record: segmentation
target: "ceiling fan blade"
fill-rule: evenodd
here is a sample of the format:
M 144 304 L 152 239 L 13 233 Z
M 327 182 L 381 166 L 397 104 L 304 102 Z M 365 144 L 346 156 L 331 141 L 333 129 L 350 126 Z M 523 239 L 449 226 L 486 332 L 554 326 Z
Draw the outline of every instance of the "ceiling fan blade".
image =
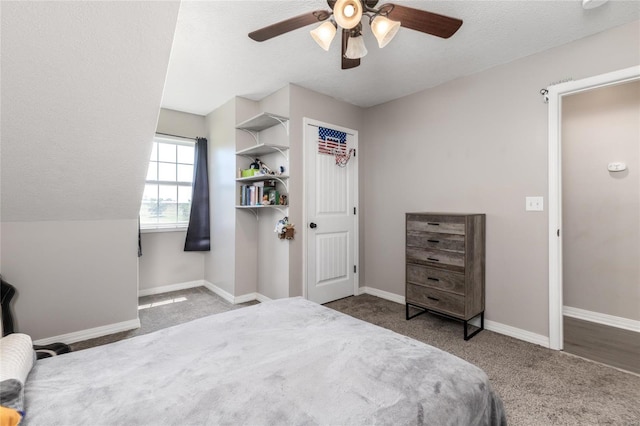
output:
M 393 20 L 400 21 L 401 26 L 443 38 L 449 38 L 459 29 L 463 22 L 462 20 L 445 16 L 422 10 L 394 4 L 385 4 L 379 9 L 382 9 L 388 6 L 392 6 L 392 10 L 388 13 L 388 18 Z
M 256 41 L 261 42 L 283 34 L 296 29 L 318 22 L 325 20 L 330 16 L 329 12 L 322 10 L 318 10 L 316 11 L 297 16 L 265 27 L 252 32 L 248 34 L 250 38 Z
M 343 29 L 342 34 L 342 51 L 341 55 L 342 61 L 342 69 L 349 69 L 354 68 L 360 65 L 360 59 L 350 59 L 345 57 L 345 53 L 347 48 L 347 44 L 349 37 L 350 30 Z

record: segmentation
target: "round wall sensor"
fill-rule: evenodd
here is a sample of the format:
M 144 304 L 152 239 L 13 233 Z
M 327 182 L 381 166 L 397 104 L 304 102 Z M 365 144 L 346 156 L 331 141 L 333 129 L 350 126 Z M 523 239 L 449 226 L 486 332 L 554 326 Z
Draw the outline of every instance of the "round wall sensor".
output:
M 593 9 L 598 7 L 606 3 L 609 0 L 582 0 L 582 5 L 584 9 Z
M 626 170 L 627 167 L 625 163 L 619 162 L 612 162 L 608 164 L 608 170 L 611 172 L 620 172 Z

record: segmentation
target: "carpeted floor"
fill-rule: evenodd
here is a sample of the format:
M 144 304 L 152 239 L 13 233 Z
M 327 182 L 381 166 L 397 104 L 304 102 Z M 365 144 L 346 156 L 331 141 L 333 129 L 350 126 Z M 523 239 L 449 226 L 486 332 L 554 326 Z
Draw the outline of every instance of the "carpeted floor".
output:
M 206 316 L 244 307 L 259 303 L 255 301 L 234 305 L 221 298 L 204 287 L 197 287 L 183 290 L 155 295 L 139 297 L 139 316 L 141 327 L 137 329 L 113 334 L 75 343 L 70 345 L 73 351 L 89 348 L 148 333 Z
M 510 425 L 609 425 L 640 426 L 640 376 L 629 374 L 598 364 L 485 330 L 466 342 L 462 339 L 462 323 L 428 314 L 419 316 L 407 322 L 404 318 L 404 306 L 369 295 L 362 295 L 331 302 L 325 306 L 408 336 L 444 350 L 477 365 L 487 372 L 494 388 L 503 400 Z M 252 304 L 232 305 L 201 287 L 181 291 L 140 298 L 140 306 L 156 304 L 140 310 L 141 329 L 117 334 L 74 344 L 71 348 L 78 350 L 154 331 L 207 315 L 223 312 Z

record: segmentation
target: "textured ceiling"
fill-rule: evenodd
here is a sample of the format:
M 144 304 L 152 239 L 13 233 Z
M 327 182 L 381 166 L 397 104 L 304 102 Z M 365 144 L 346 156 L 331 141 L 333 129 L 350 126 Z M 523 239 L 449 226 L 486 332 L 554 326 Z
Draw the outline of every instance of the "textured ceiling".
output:
M 327 53 L 316 45 L 308 33 L 315 25 L 305 27 L 261 43 L 248 39 L 247 34 L 251 31 L 293 16 L 320 9 L 328 9 L 325 0 L 297 0 L 293 1 L 182 1 L 163 98 L 162 107 L 204 115 L 236 95 L 258 100 L 289 83 L 293 83 L 363 107 L 371 106 L 404 96 L 430 87 L 578 39 L 640 18 L 640 1 L 611 1 L 598 9 L 584 10 L 580 0 L 550 1 L 401 1 L 396 3 L 462 19 L 465 23 L 452 38 L 446 40 L 403 28 L 386 48 L 379 49 L 369 29 L 365 28 L 365 39 L 369 52 L 360 67 L 350 70 L 340 70 L 340 45 L 338 36 Z

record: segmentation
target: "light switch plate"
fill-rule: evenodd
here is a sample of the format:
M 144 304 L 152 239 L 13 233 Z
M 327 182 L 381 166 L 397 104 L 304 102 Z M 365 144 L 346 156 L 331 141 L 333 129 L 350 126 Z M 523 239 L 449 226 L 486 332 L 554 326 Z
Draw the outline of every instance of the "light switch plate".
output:
M 533 197 L 526 197 L 526 201 L 525 210 L 528 211 L 542 211 L 544 210 L 544 206 L 543 197 L 541 196 L 537 196 Z

